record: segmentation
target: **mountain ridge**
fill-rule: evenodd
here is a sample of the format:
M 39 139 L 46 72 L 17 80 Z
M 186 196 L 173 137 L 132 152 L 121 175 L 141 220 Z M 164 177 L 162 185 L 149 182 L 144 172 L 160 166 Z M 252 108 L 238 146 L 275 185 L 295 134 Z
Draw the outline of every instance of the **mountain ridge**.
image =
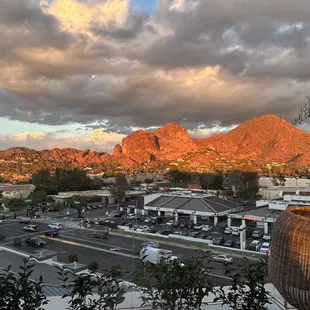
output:
M 189 135 L 185 128 L 173 122 L 168 123 L 154 131 L 137 130 L 122 139 L 120 144 L 115 145 L 112 155 L 102 152 L 88 150 L 79 150 L 71 148 L 44 150 L 40 151 L 23 147 L 14 147 L 0 152 L 0 159 L 7 159 L 19 155 L 40 161 L 51 160 L 64 163 L 68 162 L 82 164 L 119 163 L 124 166 L 130 166 L 141 163 L 146 163 L 154 161 L 172 161 L 186 158 L 201 165 L 208 164 L 209 160 L 214 160 L 218 157 L 233 160 L 256 160 L 267 162 L 289 163 L 299 165 L 310 165 L 310 134 L 299 129 L 275 115 L 270 114 L 254 118 L 243 123 L 226 133 L 216 134 L 207 138 L 194 138 Z

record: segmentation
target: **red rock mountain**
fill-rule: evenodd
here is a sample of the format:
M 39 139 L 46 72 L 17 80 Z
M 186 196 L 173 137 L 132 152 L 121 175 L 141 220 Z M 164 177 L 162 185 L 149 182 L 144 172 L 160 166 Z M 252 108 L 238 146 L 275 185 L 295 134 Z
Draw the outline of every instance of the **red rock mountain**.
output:
M 117 162 L 127 166 L 155 160 L 167 160 L 171 161 L 181 158 L 188 158 L 201 164 L 207 164 L 209 160 L 223 157 L 233 159 L 237 161 L 250 159 L 265 162 L 278 162 L 310 165 L 310 134 L 300 130 L 284 120 L 274 115 L 265 115 L 245 122 L 239 126 L 225 134 L 220 134 L 204 139 L 197 139 L 191 138 L 185 129 L 176 123 L 169 123 L 153 132 L 140 130 L 133 132 L 122 140 L 121 145 L 115 146 L 113 155 L 88 150 L 64 149 L 56 149 L 40 151 L 24 148 L 15 147 L 4 151 L 0 151 L 0 159 L 10 159 L 17 155 L 24 158 L 42 160 L 52 160 L 60 162 L 74 162 L 82 164 L 109 162 Z

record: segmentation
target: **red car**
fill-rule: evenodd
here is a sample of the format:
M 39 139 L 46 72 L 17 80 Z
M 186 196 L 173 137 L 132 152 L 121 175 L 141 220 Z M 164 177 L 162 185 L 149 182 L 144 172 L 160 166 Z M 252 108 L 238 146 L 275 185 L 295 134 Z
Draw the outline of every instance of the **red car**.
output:
M 93 237 L 95 238 L 106 239 L 108 238 L 109 232 L 103 231 L 97 231 L 93 233 Z

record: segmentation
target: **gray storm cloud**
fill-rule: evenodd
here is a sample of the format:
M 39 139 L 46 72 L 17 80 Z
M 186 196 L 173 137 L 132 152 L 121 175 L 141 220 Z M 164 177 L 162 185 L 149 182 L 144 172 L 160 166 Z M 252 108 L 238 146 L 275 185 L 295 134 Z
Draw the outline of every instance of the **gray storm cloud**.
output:
M 0 114 L 11 119 L 45 124 L 58 125 L 74 122 L 86 125 L 96 123 L 110 131 L 122 133 L 130 133 L 130 127 L 145 127 L 158 126 L 170 121 L 184 123 L 188 129 L 195 130 L 201 123 L 210 126 L 215 122 L 227 126 L 240 123 L 254 116 L 273 113 L 289 120 L 294 119 L 309 89 L 310 69 L 309 39 L 310 35 L 310 6 L 308 1 L 300 0 L 285 2 L 281 0 L 266 1 L 236 0 L 232 1 L 216 0 L 160 1 L 154 14 L 129 10 L 127 0 L 91 1 L 77 2 L 73 5 L 71 0 L 54 0 L 50 5 L 40 6 L 40 1 L 26 0 L 1 0 L 0 5 L 0 62 L 2 69 L 0 80 Z M 88 125 L 95 129 L 99 125 Z

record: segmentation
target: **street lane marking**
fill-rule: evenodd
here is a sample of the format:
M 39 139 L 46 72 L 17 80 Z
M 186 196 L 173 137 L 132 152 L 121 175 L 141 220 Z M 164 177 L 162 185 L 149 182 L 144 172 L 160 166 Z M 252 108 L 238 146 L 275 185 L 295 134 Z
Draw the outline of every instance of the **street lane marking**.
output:
M 41 235 L 40 238 L 44 238 L 46 239 L 55 241 L 60 242 L 71 245 L 77 246 L 81 246 L 81 244 L 79 243 L 74 242 L 66 240 L 56 238 L 48 237 L 50 236 Z
M 106 253 L 129 258 L 133 258 L 135 259 L 140 257 L 138 256 L 136 256 L 119 252 L 117 252 L 96 247 L 84 244 L 68 241 L 63 239 L 53 238 L 43 235 L 42 234 L 41 238 L 43 238 L 71 245 L 82 247 L 96 251 Z
M 119 250 L 122 250 L 132 252 L 132 250 L 131 248 L 127 248 L 119 247 L 117 245 L 102 243 L 85 239 L 74 237 L 70 235 L 63 235 L 62 233 L 61 237 L 72 239 L 83 241 L 94 244 L 99 245 L 105 247 L 109 247 L 109 248 L 113 247 L 113 249 L 115 248 Z

